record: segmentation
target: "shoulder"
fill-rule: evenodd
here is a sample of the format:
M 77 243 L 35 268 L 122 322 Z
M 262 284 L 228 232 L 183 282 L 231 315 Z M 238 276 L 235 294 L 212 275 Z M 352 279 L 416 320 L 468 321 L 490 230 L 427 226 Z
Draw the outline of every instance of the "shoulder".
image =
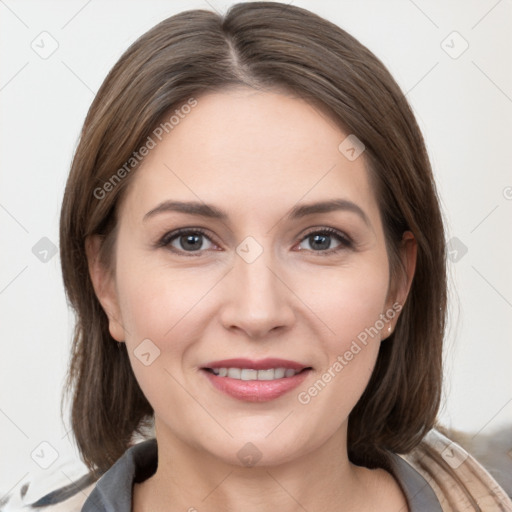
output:
M 455 512 L 459 510 L 494 512 L 512 512 L 512 502 L 505 492 L 488 472 L 469 454 L 458 444 L 452 441 L 437 430 L 433 429 L 427 434 L 419 445 L 412 452 L 401 456 L 420 473 L 433 489 L 438 498 L 444 512 Z
M 36 510 L 42 512 L 80 512 L 84 510 L 93 510 L 97 512 L 101 510 L 114 510 L 118 511 L 131 510 L 132 488 L 135 477 L 143 480 L 156 470 L 157 462 L 157 450 L 156 439 L 151 438 L 143 441 L 139 441 L 128 448 L 109 470 L 102 474 L 100 478 L 95 478 L 89 473 L 79 477 L 78 470 L 83 467 L 70 461 L 65 465 L 57 467 L 54 470 L 24 481 L 17 485 L 15 490 L 0 499 L 0 512 L 7 512 Z M 50 493 L 47 489 L 53 489 Z
M 34 499 L 33 493 L 29 493 L 32 483 L 30 480 L 25 482 L 14 491 L 0 499 L 0 512 L 9 512 L 35 510 L 43 512 L 49 511 L 56 512 L 80 512 L 84 503 L 96 485 L 96 481 L 92 476 L 88 474 L 66 485 L 63 485 L 48 493 L 41 495 Z

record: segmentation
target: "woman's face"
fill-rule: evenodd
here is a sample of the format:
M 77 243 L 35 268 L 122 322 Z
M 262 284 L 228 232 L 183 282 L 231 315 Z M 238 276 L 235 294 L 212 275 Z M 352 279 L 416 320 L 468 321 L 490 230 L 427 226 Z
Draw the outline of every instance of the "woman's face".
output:
M 120 209 L 114 277 L 97 293 L 110 317 L 110 329 L 114 339 L 125 341 L 136 378 L 155 412 L 157 434 L 234 464 L 246 464 L 251 460 L 272 466 L 318 449 L 336 434 L 345 436 L 348 415 L 363 392 L 372 373 L 381 341 L 396 322 L 399 296 L 389 296 L 389 265 L 380 216 L 362 152 L 327 116 L 301 100 L 282 94 L 238 88 L 198 97 L 196 105 L 149 151 L 128 189 Z

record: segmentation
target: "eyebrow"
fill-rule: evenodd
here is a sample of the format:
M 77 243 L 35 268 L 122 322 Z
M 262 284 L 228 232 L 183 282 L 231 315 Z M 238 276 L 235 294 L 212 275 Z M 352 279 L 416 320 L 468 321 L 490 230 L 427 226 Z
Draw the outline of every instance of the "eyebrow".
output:
M 289 219 L 298 219 L 309 215 L 339 211 L 348 211 L 357 214 L 369 227 L 371 224 L 368 217 L 362 208 L 355 203 L 351 201 L 343 199 L 334 199 L 330 200 L 306 204 L 295 205 L 285 217 Z M 228 221 L 228 214 L 214 206 L 205 203 L 193 201 L 187 202 L 169 200 L 163 202 L 156 207 L 145 214 L 143 220 L 145 221 L 149 218 L 161 213 L 172 212 L 176 212 L 216 219 L 224 221 Z

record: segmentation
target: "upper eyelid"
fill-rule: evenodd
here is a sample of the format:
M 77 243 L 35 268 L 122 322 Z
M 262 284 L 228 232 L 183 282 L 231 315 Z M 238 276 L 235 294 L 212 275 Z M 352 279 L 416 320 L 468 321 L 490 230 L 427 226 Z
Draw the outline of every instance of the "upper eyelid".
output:
M 332 235 L 337 235 L 341 237 L 341 238 L 345 238 L 348 241 L 352 241 L 352 240 L 351 236 L 350 236 L 343 231 L 338 229 L 326 226 L 324 226 L 324 227 L 308 229 L 306 232 L 302 234 L 302 238 L 314 233 L 320 233 L 324 232 L 329 234 Z
M 218 245 L 219 244 L 215 241 L 215 237 L 210 234 L 208 229 L 200 228 L 189 227 L 185 228 L 180 228 L 166 232 L 163 236 L 159 238 L 159 244 L 161 243 L 170 244 L 171 241 L 184 234 L 191 233 L 197 233 L 201 234 L 209 239 L 214 243 Z

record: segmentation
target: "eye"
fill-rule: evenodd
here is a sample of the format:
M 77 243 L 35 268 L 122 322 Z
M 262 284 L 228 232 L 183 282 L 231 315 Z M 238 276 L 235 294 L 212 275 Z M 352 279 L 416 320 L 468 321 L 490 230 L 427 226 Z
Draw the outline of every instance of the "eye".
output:
M 302 240 L 301 245 L 306 241 L 309 247 L 299 247 L 299 250 L 307 250 L 320 253 L 323 255 L 330 254 L 352 247 L 352 241 L 346 235 L 331 228 L 322 228 L 324 229 L 309 232 Z M 333 248 L 333 243 L 337 244 Z
M 165 247 L 175 253 L 188 256 L 200 256 L 205 250 L 218 250 L 218 246 L 214 243 L 204 230 L 197 228 L 183 228 L 165 234 L 157 244 L 160 247 Z M 338 252 L 345 249 L 351 248 L 354 245 L 348 236 L 332 228 L 317 229 L 306 234 L 299 246 L 299 250 L 306 250 L 317 253 L 320 255 L 326 255 Z M 301 247 L 305 243 L 310 247 Z
M 168 233 L 158 242 L 158 246 L 168 248 L 174 252 L 179 253 L 190 253 L 187 255 L 200 255 L 202 251 L 212 249 L 215 245 L 206 234 L 203 230 L 197 228 L 193 229 L 185 228 Z M 189 254 L 191 253 L 199 253 L 197 254 Z

